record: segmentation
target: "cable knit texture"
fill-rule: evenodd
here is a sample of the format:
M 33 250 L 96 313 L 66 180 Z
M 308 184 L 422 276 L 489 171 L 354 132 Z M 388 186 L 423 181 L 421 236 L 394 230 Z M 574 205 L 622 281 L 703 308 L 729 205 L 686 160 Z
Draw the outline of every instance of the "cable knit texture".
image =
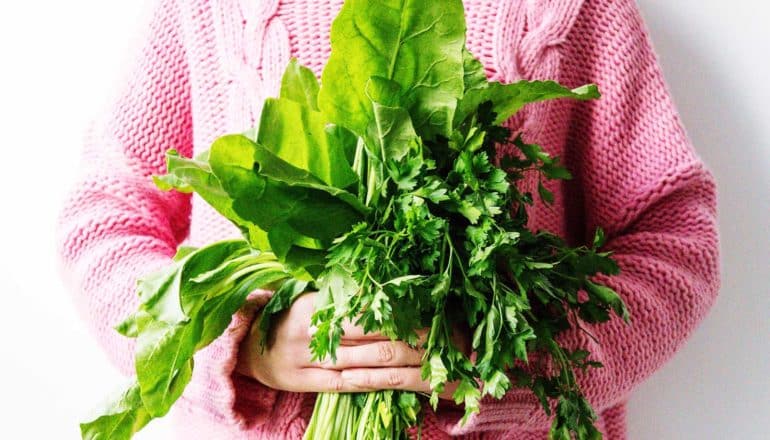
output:
M 583 390 L 600 415 L 598 426 L 608 440 L 625 439 L 625 403 L 633 388 L 665 363 L 681 346 L 713 304 L 720 286 L 715 181 L 688 140 L 668 92 L 646 30 L 633 0 L 466 0 L 469 47 L 482 61 L 490 78 L 507 82 L 519 79 L 556 79 L 572 87 L 593 81 L 601 87 L 603 99 L 588 103 L 561 101 L 532 105 L 507 124 L 562 158 L 576 179 L 546 184 L 557 197 L 553 209 L 539 205 L 531 211 L 530 226 L 563 235 L 571 244 L 583 244 L 597 226 L 603 227 L 622 271 L 618 277 L 598 278 L 619 291 L 633 313 L 630 327 L 617 320 L 591 329 L 596 341 L 574 330 L 561 336 L 565 345 L 586 347 L 606 367 L 578 377 Z M 245 130 L 257 123 L 263 98 L 277 94 L 281 72 L 292 56 L 319 74 L 329 54 L 328 32 L 343 0 L 157 0 L 135 67 L 113 108 L 91 128 L 83 154 L 83 176 L 61 214 L 59 237 L 64 270 L 84 318 L 116 365 L 129 375 L 133 366 L 133 344 L 111 328 L 139 302 L 134 291 L 136 278 L 168 263 L 180 242 L 199 245 L 237 235 L 237 230 L 196 197 L 156 190 L 148 176 L 164 169 L 164 152 L 173 147 L 188 157 L 208 147 L 218 135 Z M 193 381 L 172 413 L 178 421 L 180 439 L 300 439 L 312 409 L 314 395 L 278 392 L 234 372 L 237 347 L 268 292 L 261 292 L 234 319 L 226 334 L 197 355 Z M 422 438 L 544 439 L 550 422 L 531 394 L 516 389 L 499 401 L 484 399 L 480 413 L 460 427 L 458 408 L 446 407 L 436 414 L 427 408 Z M 537 180 L 522 181 L 523 190 L 536 190 Z

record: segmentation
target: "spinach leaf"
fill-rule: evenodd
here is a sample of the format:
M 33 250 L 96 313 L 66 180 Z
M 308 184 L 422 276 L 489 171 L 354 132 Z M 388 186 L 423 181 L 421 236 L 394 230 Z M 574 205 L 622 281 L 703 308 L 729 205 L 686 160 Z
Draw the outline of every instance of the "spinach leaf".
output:
M 307 106 L 312 110 L 319 111 L 317 101 L 319 89 L 319 85 L 314 73 L 306 67 L 299 64 L 296 58 L 292 58 L 283 75 L 281 85 L 280 97 L 288 99 Z
M 360 210 L 364 209 L 355 197 L 341 189 L 325 185 L 307 172 L 293 166 L 261 146 L 240 135 L 221 137 L 210 149 L 210 162 L 216 176 L 221 176 L 224 188 L 232 199 L 232 208 L 238 216 L 263 230 L 269 231 L 268 238 L 271 247 L 281 259 L 285 258 L 293 245 L 315 249 L 322 249 L 330 244 L 332 240 L 346 231 L 363 217 Z
M 357 181 L 358 177 L 354 172 L 341 145 L 332 141 L 326 130 L 326 120 L 322 114 L 313 110 L 309 107 L 288 99 L 267 99 L 263 108 L 257 142 L 279 158 L 295 167 L 306 171 L 326 184 L 340 189 L 348 187 Z
M 139 385 L 135 383 L 108 402 L 99 411 L 100 416 L 80 425 L 82 440 L 127 440 L 144 427 L 153 418 L 145 408 L 141 399 Z
M 214 175 L 208 163 L 208 151 L 194 159 L 183 158 L 175 150 L 171 150 L 166 154 L 167 164 L 167 174 L 153 177 L 156 184 L 161 190 L 168 190 L 175 189 L 182 192 L 195 192 L 211 206 L 238 227 L 254 248 L 265 250 L 270 250 L 267 233 L 252 222 L 246 220 L 236 213 L 233 207 L 233 199 L 224 189 L 218 177 Z
M 179 397 L 192 376 L 194 353 L 208 345 L 225 331 L 235 313 L 255 289 L 269 287 L 290 277 L 290 271 L 273 254 L 254 251 L 245 240 L 226 240 L 198 249 L 183 249 L 184 255 L 167 268 L 143 278 L 138 284 L 138 292 L 142 303 L 138 311 L 117 327 L 123 334 L 137 338 L 136 353 L 136 371 L 143 411 L 154 417 L 164 416 Z
M 299 296 L 306 292 L 309 284 L 308 282 L 294 279 L 290 279 L 283 283 L 280 288 L 275 291 L 268 302 L 262 310 L 259 325 L 262 346 L 264 347 L 267 342 L 270 329 L 274 319 L 279 313 L 289 308 Z
M 370 98 L 366 94 L 366 85 L 371 77 L 378 76 L 395 81 L 401 86 L 405 106 L 412 117 L 417 132 L 430 140 L 437 135 L 450 136 L 454 110 L 463 92 L 463 62 L 462 49 L 464 45 L 465 25 L 463 5 L 460 0 L 431 1 L 403 0 L 347 0 L 331 28 L 331 55 L 322 75 L 322 85 L 319 95 L 319 107 L 331 122 L 347 127 L 360 136 L 364 136 L 374 116 Z

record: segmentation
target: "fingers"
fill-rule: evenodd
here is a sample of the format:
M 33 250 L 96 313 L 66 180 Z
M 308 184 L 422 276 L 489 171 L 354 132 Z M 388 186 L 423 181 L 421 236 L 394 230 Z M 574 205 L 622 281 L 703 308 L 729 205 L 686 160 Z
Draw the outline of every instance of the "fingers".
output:
M 338 370 L 367 367 L 397 367 L 420 366 L 424 350 L 412 348 L 403 341 L 378 341 L 360 345 L 346 346 L 340 346 L 336 352 L 336 363 L 328 359 L 318 365 L 323 368 Z
M 284 389 L 289 391 L 300 392 L 354 392 L 353 387 L 345 383 L 339 371 L 327 370 L 319 368 L 304 368 L 299 370 L 296 379 L 285 385 Z
M 420 392 L 430 392 L 429 384 L 420 379 L 420 368 L 396 368 L 358 369 L 338 371 L 311 367 L 298 370 L 293 380 L 283 383 L 277 384 L 282 390 L 297 392 L 332 392 L 339 393 L 373 391 L 385 389 L 393 389 L 408 390 Z
M 363 328 L 357 325 L 352 320 L 345 320 L 342 326 L 343 332 L 343 344 L 351 345 L 351 343 L 373 341 L 390 340 L 378 332 L 373 332 L 365 333 Z
M 393 368 L 372 368 L 350 369 L 343 370 L 340 375 L 344 385 L 342 386 L 353 388 L 352 392 L 362 392 L 386 389 L 408 390 L 413 391 L 429 393 L 430 389 L 429 382 L 422 380 L 420 368 L 412 367 L 395 367 Z

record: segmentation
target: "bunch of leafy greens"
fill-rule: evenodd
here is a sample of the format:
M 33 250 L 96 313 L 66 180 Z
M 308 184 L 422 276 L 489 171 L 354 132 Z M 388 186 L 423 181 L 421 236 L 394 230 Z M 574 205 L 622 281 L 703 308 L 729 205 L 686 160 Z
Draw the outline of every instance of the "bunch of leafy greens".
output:
M 334 358 L 345 320 L 424 349 L 423 377 L 430 381 L 434 408 L 447 382 L 459 382 L 453 398 L 466 407 L 466 418 L 478 410 L 481 397 L 501 398 L 512 386 L 532 389 L 549 416 L 556 401 L 551 438 L 601 438 L 593 423 L 597 417 L 577 386 L 575 370 L 602 366 L 584 350 L 569 351 L 556 341 L 558 334 L 582 322 L 607 322 L 612 311 L 628 321 L 628 311 L 614 290 L 589 280 L 595 273 L 616 274 L 619 269 L 608 253 L 599 251 L 605 239 L 600 228 L 589 246 L 571 247 L 554 234 L 527 230 L 527 207 L 534 203 L 533 194 L 521 192 L 516 185 L 528 172 L 539 174 L 538 196 L 545 204 L 554 202 L 542 179 L 570 179 L 570 173 L 537 145 L 527 143 L 501 125 L 528 103 L 558 98 L 598 99 L 597 87 L 590 85 L 571 90 L 551 81 L 488 82 L 482 66 L 465 47 L 465 23 L 462 1 L 395 0 L 347 0 L 333 25 L 331 35 L 332 53 L 319 84 L 311 71 L 292 61 L 284 75 L 279 98 L 266 100 L 259 127 L 245 134 L 224 136 L 194 160 L 168 152 L 168 173 L 155 179 L 161 189 L 194 192 L 241 229 L 244 238 L 219 242 L 199 249 L 181 248 L 172 266 L 139 281 L 140 309 L 116 328 L 123 334 L 137 339 L 135 382 L 106 406 L 101 415 L 81 425 L 83 439 L 128 439 L 152 419 L 166 414 L 191 378 L 194 353 L 221 335 L 250 292 L 261 287 L 275 290 L 260 324 L 266 336 L 272 318 L 306 290 L 318 290 L 311 350 L 316 359 Z M 305 437 L 311 439 L 346 438 L 374 439 L 405 438 L 405 428 L 419 424 L 421 400 L 412 392 L 383 391 L 356 395 L 320 394 Z M 458 322 L 470 329 L 474 361 L 451 341 Z M 525 368 L 533 351 L 553 360 L 551 369 Z M 493 162 L 500 145 L 510 146 L 516 153 Z M 418 339 L 417 330 L 428 328 L 427 339 Z

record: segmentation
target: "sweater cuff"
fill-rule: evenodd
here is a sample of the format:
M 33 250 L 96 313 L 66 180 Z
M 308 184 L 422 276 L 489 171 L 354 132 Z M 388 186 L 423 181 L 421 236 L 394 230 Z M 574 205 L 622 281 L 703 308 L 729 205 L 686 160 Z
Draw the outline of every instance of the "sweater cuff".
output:
M 208 413 L 218 422 L 241 431 L 247 431 L 262 425 L 268 418 L 277 398 L 278 392 L 236 371 L 239 348 L 242 341 L 248 334 L 257 311 L 266 304 L 272 292 L 264 290 L 257 290 L 249 296 L 246 303 L 234 316 L 229 326 L 222 336 L 196 355 L 196 363 L 191 382 L 185 392 L 185 398 L 194 406 L 198 407 Z
M 470 416 L 465 424 L 460 423 L 465 412 L 463 407 L 451 405 L 447 405 L 438 408 L 436 418 L 440 428 L 451 436 L 487 431 L 508 431 L 514 428 L 524 428 L 547 427 L 548 418 L 536 397 L 530 389 L 512 389 L 503 398 L 499 400 L 489 396 L 484 397 L 480 403 L 480 411 Z

